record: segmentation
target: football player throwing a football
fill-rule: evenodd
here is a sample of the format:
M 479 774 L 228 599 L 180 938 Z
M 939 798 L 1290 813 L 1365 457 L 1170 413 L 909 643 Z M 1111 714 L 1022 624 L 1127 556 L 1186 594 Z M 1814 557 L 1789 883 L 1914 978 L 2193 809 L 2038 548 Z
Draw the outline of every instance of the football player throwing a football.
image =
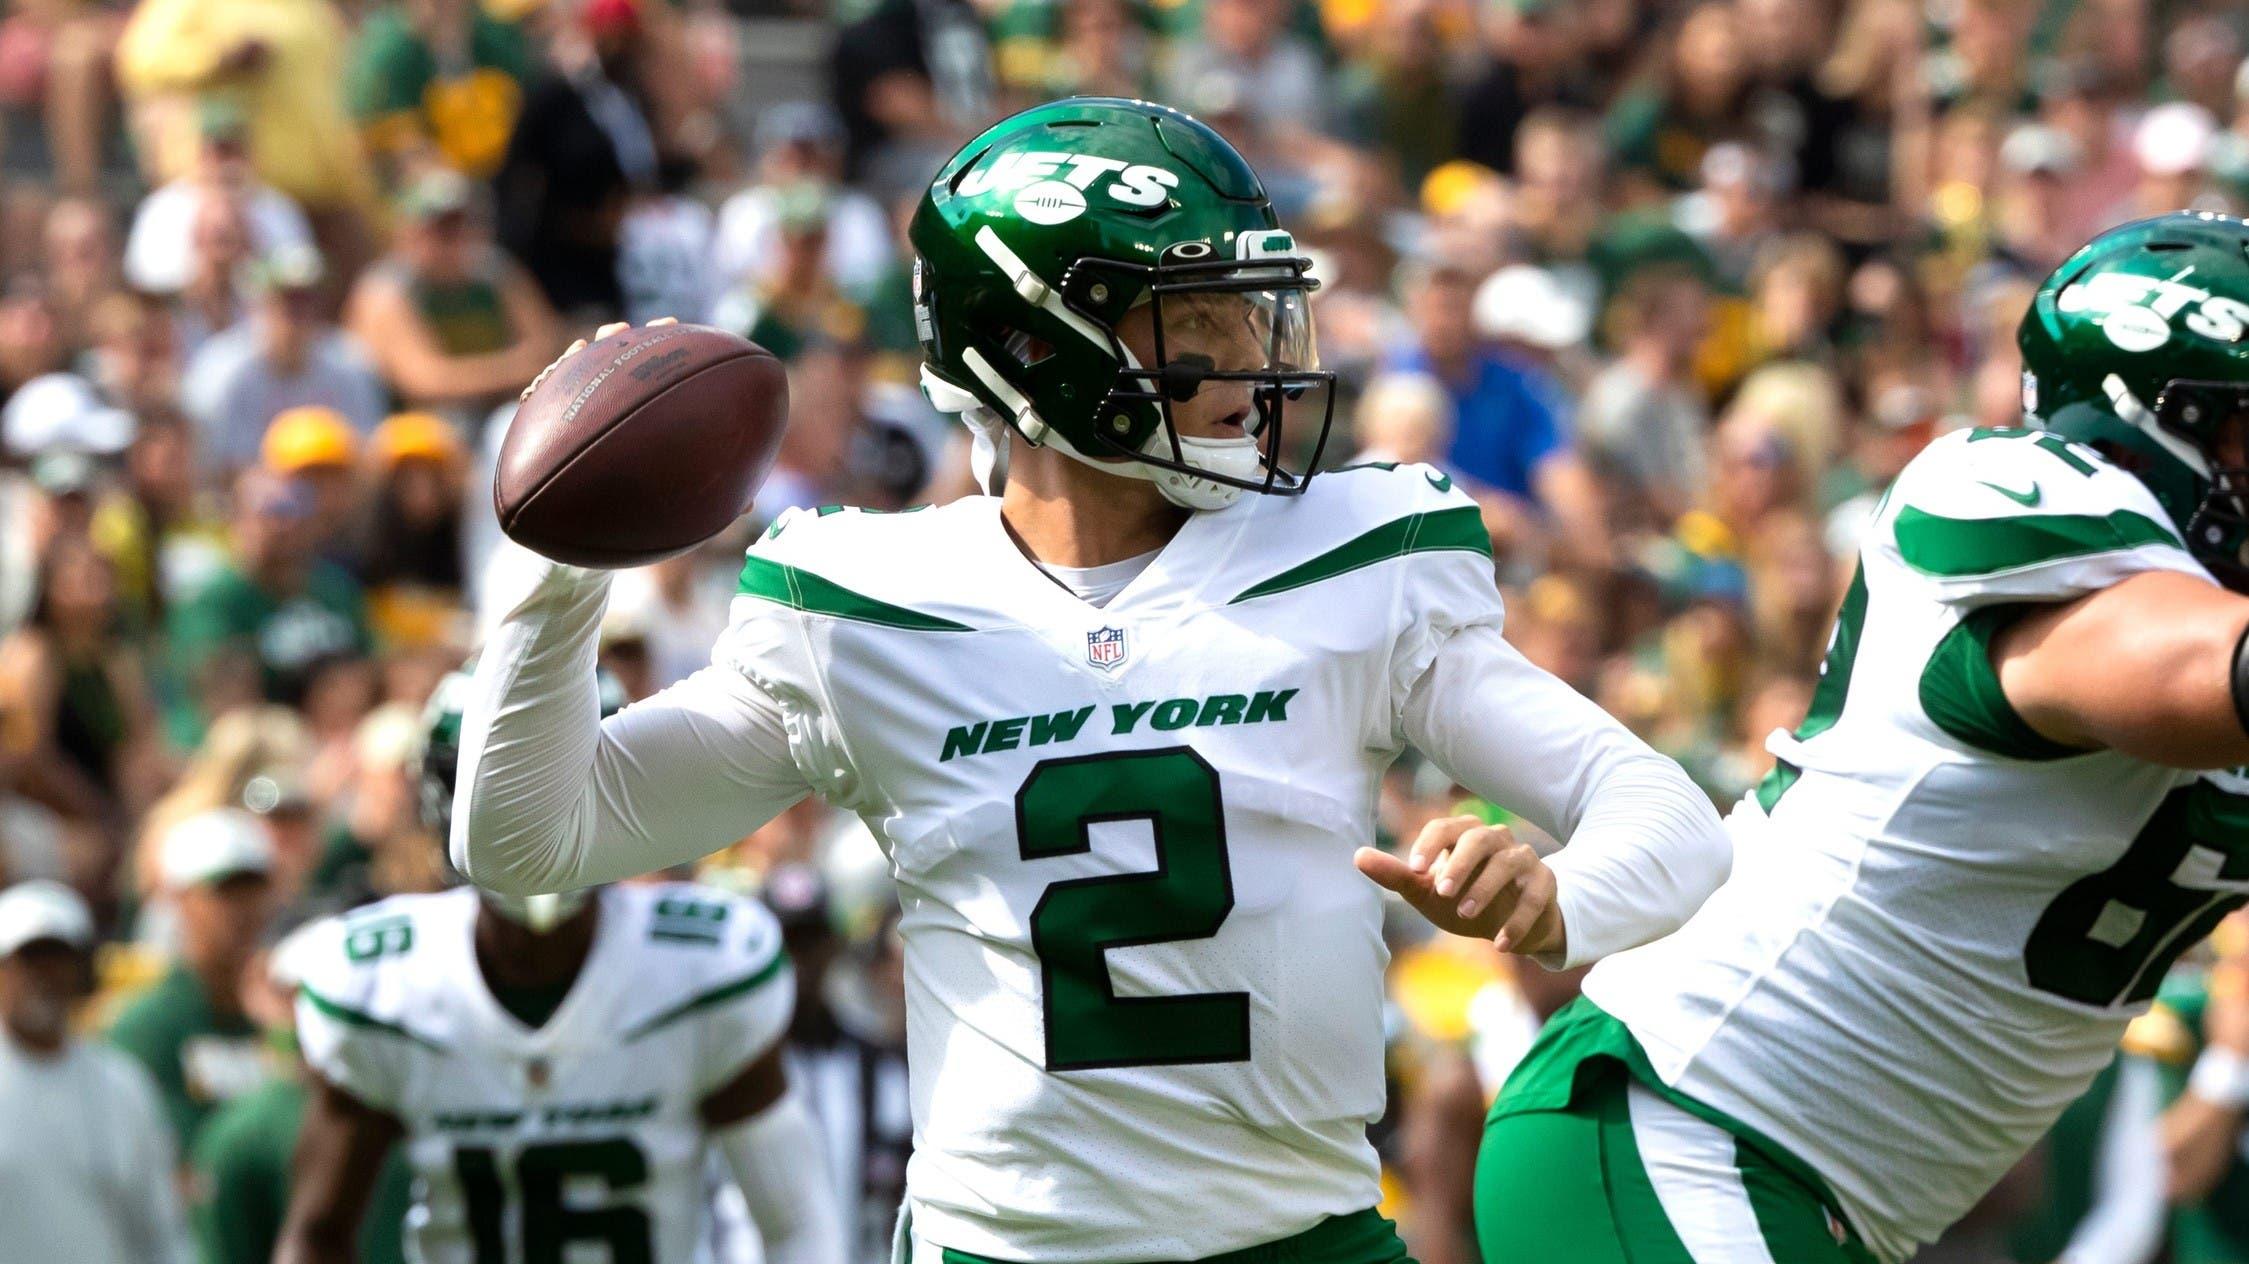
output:
M 1381 882 L 1453 928 L 1559 964 L 1586 961 L 1674 930 L 1725 876 L 1730 851 L 1709 802 L 1678 768 L 1507 645 L 1480 511 L 1435 467 L 1373 466 L 1316 473 L 1332 399 L 1313 346 L 1307 266 L 1241 155 L 1201 122 L 1148 103 L 1078 98 L 1021 112 L 971 141 L 936 174 L 911 225 L 927 395 L 973 428 L 986 495 L 899 515 L 833 509 L 785 514 L 750 552 L 711 668 L 601 724 L 590 701 L 604 575 L 518 556 L 469 703 L 453 848 L 466 874 L 503 892 L 565 891 L 703 855 L 811 793 L 860 814 L 887 852 L 901 894 L 914 1126 L 900 1253 L 931 1264 L 1290 1259 L 1374 1264 L 1404 1255 L 1380 1199 L 1366 1126 L 1383 1108 Z M 1568 841 L 1552 859 L 1467 818 L 1438 824 L 1402 859 L 1367 850 L 1381 772 L 1410 741 L 1465 784 Z

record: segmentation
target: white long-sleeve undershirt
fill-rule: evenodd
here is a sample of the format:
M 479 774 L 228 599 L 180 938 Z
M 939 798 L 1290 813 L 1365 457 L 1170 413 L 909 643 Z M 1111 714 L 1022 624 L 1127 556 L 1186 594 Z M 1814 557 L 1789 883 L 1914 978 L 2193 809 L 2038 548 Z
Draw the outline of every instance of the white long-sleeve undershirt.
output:
M 1463 786 L 1529 820 L 1566 845 L 1548 859 L 1566 932 L 1566 955 L 1540 962 L 1552 968 L 1570 968 L 1668 934 L 1689 917 L 1730 874 L 1732 846 L 1709 799 L 1676 763 L 1653 750 L 1593 702 L 1530 662 L 1491 625 L 1473 625 L 1449 636 L 1408 696 L 1402 720 L 1406 738 Z
M 596 634 L 607 589 L 606 575 L 535 559 L 512 547 L 487 597 L 496 604 L 465 719 L 451 845 L 456 866 L 476 883 L 504 893 L 528 894 L 612 881 L 696 859 L 752 831 L 809 792 L 793 759 L 781 706 L 737 670 L 712 666 L 606 721 L 599 719 L 593 671 Z M 1676 765 L 1647 747 L 1589 700 L 1528 662 L 1490 626 L 1470 626 L 1448 637 L 1407 697 L 1403 734 L 1463 785 L 1523 815 L 1567 844 L 1550 862 L 1567 931 L 1567 956 L 1548 965 L 1572 966 L 1653 939 L 1679 926 L 1728 875 L 1732 851 L 1710 802 Z

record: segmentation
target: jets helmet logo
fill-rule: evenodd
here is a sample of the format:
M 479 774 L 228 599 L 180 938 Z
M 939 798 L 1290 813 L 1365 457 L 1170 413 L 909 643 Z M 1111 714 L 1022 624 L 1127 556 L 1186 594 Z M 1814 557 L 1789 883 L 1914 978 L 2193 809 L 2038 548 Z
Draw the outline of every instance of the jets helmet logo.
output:
M 1022 219 L 1041 225 L 1053 225 L 1068 222 L 1084 212 L 1087 207 L 1085 195 L 1077 188 L 1061 180 L 1043 180 L 1021 188 L 1014 200 L 1015 213 Z
M 2191 267 L 2166 278 L 2127 273 L 2102 273 L 2061 290 L 2056 306 L 2065 313 L 2086 312 L 2099 315 L 2101 328 L 2115 346 L 2130 352 L 2148 352 L 2168 344 L 2174 336 L 2174 319 L 2191 333 L 2219 342 L 2240 342 L 2249 331 L 2249 305 L 2217 294 L 2189 282 Z
M 1016 151 L 1003 154 L 988 165 L 969 172 L 959 180 L 954 190 L 964 198 L 1019 189 L 1013 204 L 1016 214 L 1034 223 L 1055 224 L 1066 222 L 1084 211 L 1096 180 L 1107 179 L 1099 194 L 1123 205 L 1145 208 L 1162 205 L 1181 180 L 1173 170 L 1089 154 L 1074 154 L 1058 151 Z

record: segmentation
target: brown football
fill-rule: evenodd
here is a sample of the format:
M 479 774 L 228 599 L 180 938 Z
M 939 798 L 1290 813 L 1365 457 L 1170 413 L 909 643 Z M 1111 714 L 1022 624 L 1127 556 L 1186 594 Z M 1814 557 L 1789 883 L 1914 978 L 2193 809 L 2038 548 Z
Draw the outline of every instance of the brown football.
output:
M 502 528 L 514 540 L 549 558 L 581 566 L 613 568 L 644 564 L 684 551 L 720 532 L 748 509 L 774 458 L 787 419 L 788 397 L 785 368 L 770 352 L 740 337 L 706 326 L 672 325 L 630 329 L 596 341 L 565 361 L 522 402 L 503 441 L 494 476 L 493 502 Z

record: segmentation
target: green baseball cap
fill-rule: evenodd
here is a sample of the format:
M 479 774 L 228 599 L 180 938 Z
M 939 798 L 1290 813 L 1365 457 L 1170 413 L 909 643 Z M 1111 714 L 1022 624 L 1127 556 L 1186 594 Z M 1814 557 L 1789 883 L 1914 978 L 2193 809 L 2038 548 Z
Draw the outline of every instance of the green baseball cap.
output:
M 466 177 L 448 169 L 433 169 L 414 178 L 406 187 L 399 200 L 400 211 L 411 220 L 423 221 L 468 211 L 474 201 L 474 189 Z
M 243 266 L 241 277 L 247 288 L 255 292 L 307 290 L 319 286 L 326 276 L 324 258 L 317 248 L 308 243 L 297 242 L 284 244 Z

